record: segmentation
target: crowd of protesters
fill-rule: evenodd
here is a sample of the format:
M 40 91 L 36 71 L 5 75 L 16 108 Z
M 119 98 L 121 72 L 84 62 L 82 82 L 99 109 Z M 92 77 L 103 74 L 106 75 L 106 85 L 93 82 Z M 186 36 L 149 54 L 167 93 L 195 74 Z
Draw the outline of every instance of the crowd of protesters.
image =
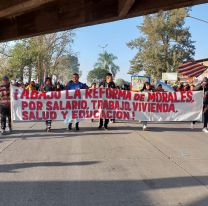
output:
M 52 81 L 50 77 L 46 77 L 44 84 L 38 84 L 33 81 L 29 83 L 24 84 L 23 82 L 12 82 L 13 85 L 23 89 L 26 89 L 30 91 L 34 90 L 44 92 L 57 91 L 68 90 L 85 89 L 89 88 L 94 89 L 98 87 L 109 88 L 114 88 L 124 90 L 131 90 L 131 85 L 125 84 L 117 87 L 113 80 L 113 77 L 111 73 L 107 73 L 104 79 L 100 84 L 92 83 L 91 86 L 87 86 L 87 84 L 79 82 L 79 74 L 74 73 L 71 80 L 65 85 L 64 85 L 59 82 L 52 84 Z M 2 84 L 0 87 L 0 103 L 1 125 L 1 133 L 5 134 L 6 124 L 6 120 L 8 117 L 8 129 L 10 133 L 12 130 L 11 118 L 10 97 L 10 83 L 9 79 L 6 75 L 2 80 Z M 196 85 L 178 82 L 175 82 L 171 85 L 174 90 L 179 92 L 182 91 L 188 91 L 190 90 L 195 91 L 204 90 L 203 108 L 203 112 L 204 126 L 202 130 L 203 132 L 208 133 L 207 125 L 208 119 L 208 79 L 205 77 L 202 82 Z M 145 82 L 140 92 L 163 92 L 165 91 L 161 83 L 156 86 L 152 85 L 148 82 Z M 108 130 L 108 125 L 110 121 L 113 122 L 116 120 L 100 119 L 98 129 L 103 129 Z M 67 122 L 68 125 L 67 130 L 72 130 L 72 125 L 74 121 L 75 126 L 75 130 L 79 130 L 79 119 Z M 52 120 L 46 120 L 46 131 L 51 131 Z M 147 122 L 143 120 L 143 130 L 147 130 Z M 196 122 L 192 122 L 191 127 L 193 130 L 193 127 Z

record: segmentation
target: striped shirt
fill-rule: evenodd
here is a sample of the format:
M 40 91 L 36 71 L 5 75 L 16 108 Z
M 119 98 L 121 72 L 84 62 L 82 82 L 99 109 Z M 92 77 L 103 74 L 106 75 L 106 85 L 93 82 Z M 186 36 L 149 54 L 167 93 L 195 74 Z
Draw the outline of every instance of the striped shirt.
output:
M 9 107 L 10 107 L 10 84 L 8 85 L 1 85 L 0 88 L 0 106 Z

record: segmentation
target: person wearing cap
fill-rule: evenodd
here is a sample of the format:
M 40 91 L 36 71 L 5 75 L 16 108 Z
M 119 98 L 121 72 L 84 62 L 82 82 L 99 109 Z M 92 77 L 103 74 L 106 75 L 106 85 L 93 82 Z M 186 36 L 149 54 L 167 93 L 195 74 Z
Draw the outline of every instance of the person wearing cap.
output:
M 208 123 L 208 78 L 206 77 L 204 77 L 203 81 L 199 84 L 196 86 L 194 90 L 197 91 L 202 90 L 204 91 L 203 106 L 204 124 L 202 131 L 206 133 L 208 133 L 207 125 Z
M 12 130 L 11 119 L 11 113 L 10 96 L 10 85 L 9 78 L 6 76 L 4 76 L 2 80 L 2 85 L 0 87 L 0 104 L 1 122 L 1 134 L 5 135 L 3 134 L 7 133 L 5 132 L 6 126 L 6 120 L 8 117 L 8 122 L 9 132 L 13 131 Z

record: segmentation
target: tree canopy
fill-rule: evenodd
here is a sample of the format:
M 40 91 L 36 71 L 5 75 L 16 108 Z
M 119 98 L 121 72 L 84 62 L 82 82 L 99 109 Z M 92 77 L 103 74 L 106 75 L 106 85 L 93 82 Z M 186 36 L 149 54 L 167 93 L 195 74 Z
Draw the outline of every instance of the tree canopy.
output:
M 49 77 L 55 76 L 57 80 L 62 81 L 69 81 L 66 79 L 70 77 L 73 72 L 81 73 L 79 70 L 79 66 L 78 57 L 72 52 L 71 47 L 73 43 L 74 33 L 71 31 L 65 31 L 67 32 L 62 32 L 43 35 L 22 40 L 17 41 L 13 44 L 7 45 L 7 58 L 4 58 L 7 68 L 3 70 L 2 69 L 3 73 L 8 74 L 12 78 L 16 78 L 22 81 L 26 76 L 29 82 L 32 78 L 37 80 L 40 84 L 44 81 L 44 77 L 51 76 Z M 4 48 L 3 45 L 0 49 L 0 54 L 4 52 Z M 4 55 L 3 54 L 2 59 Z
M 98 82 L 102 81 L 105 77 L 105 76 L 108 72 L 112 73 L 112 74 L 115 79 L 116 74 L 120 71 L 120 69 L 118 65 L 116 65 L 114 61 L 118 60 L 117 59 L 117 58 L 114 54 L 110 53 L 106 52 L 108 51 L 103 51 L 103 53 L 100 53 L 98 57 L 97 61 L 94 66 L 92 70 L 90 70 L 89 74 L 88 72 L 87 81 L 91 83 L 95 82 L 99 83 Z
M 165 72 L 174 72 L 183 61 L 187 61 L 193 59 L 193 55 L 195 54 L 195 48 L 194 43 L 191 39 L 191 35 L 189 31 L 189 28 L 185 26 L 185 19 L 188 15 L 189 9 L 185 8 L 175 10 L 167 11 L 145 16 L 142 24 L 138 28 L 142 35 L 142 36 L 131 41 L 127 44 L 131 49 L 135 49 L 138 51 L 134 58 L 130 61 L 131 63 L 131 68 L 129 72 L 130 74 L 137 73 L 143 70 L 147 73 L 146 74 L 156 79 L 161 79 L 162 73 Z
M 93 70 L 89 71 L 88 75 L 87 76 L 87 81 L 92 84 L 92 83 L 96 82 L 94 83 L 99 83 L 104 80 L 106 75 L 108 71 L 106 69 L 98 68 L 94 68 Z
M 117 86 L 121 86 L 125 84 L 129 85 L 131 83 L 121 78 L 118 79 L 117 78 L 115 82 Z
M 114 54 L 110 53 L 109 53 L 106 51 L 102 52 L 104 53 L 100 53 L 97 61 L 94 66 L 94 68 L 106 69 L 105 70 L 112 73 L 115 78 L 116 75 L 120 70 L 119 66 L 115 64 L 115 62 L 114 61 L 118 59 Z

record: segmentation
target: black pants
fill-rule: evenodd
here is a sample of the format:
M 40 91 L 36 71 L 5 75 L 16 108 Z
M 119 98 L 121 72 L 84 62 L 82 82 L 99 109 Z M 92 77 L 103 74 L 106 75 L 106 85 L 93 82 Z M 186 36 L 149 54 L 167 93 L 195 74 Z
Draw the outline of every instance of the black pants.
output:
M 207 128 L 208 118 L 208 112 L 204 112 L 204 128 Z
M 105 127 L 107 127 L 109 122 L 109 119 L 107 119 L 106 118 L 105 121 L 104 121 L 102 121 L 104 120 L 104 119 L 102 119 L 100 119 L 99 126 L 101 126 L 102 128 L 103 124 L 103 123 L 104 122 L 104 126 Z
M 0 107 L 1 117 L 1 129 L 5 130 L 6 126 L 6 119 L 8 116 L 8 125 L 10 129 L 11 127 L 11 111 L 9 107 Z

